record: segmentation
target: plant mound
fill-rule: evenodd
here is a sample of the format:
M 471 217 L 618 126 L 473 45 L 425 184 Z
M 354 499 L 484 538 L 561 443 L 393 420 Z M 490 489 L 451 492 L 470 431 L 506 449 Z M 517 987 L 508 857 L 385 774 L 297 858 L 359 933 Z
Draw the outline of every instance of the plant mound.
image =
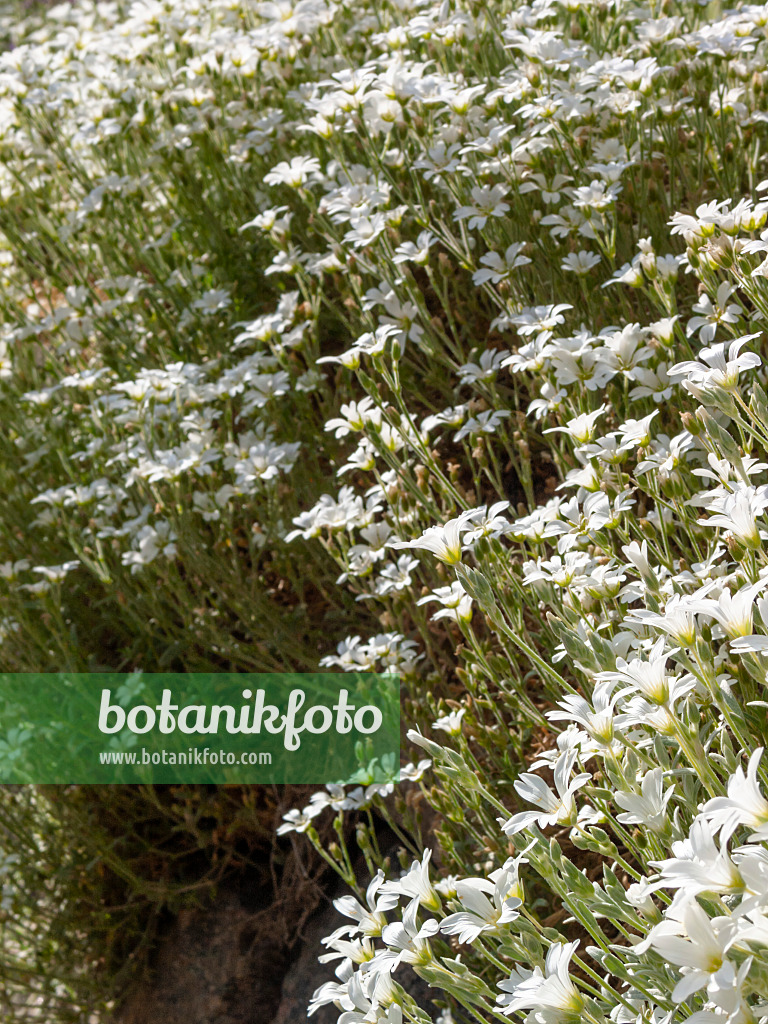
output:
M 336 901 L 342 918 L 321 953 L 337 974 L 316 992 L 309 1011 L 333 1005 L 340 1024 L 424 1024 L 430 1017 L 400 983 L 412 970 L 434 988 L 441 1021 L 745 1024 L 768 1019 L 768 776 L 765 684 L 768 649 L 768 421 L 764 321 L 768 312 L 767 7 L 632 0 L 441 0 L 80 3 L 6 25 L 12 46 L 0 57 L 0 418 L 0 657 L 5 670 L 171 670 L 392 669 L 404 680 L 403 712 L 413 759 L 392 782 L 324 790 L 288 814 L 277 833 L 303 832 L 357 893 Z M 10 829 L 3 908 L 7 940 L 27 963 L 40 943 L 15 858 L 34 844 Z M 403 840 L 401 873 L 378 848 L 373 812 L 387 816 Z M 373 880 L 361 891 L 347 839 L 352 825 Z M 439 814 L 434 835 L 420 834 L 425 808 Z

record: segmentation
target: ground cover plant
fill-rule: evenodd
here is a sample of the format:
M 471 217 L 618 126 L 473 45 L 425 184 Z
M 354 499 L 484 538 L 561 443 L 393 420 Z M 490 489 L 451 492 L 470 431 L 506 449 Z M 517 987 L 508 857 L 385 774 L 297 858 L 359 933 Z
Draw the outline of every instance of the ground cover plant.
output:
M 429 0 L 145 3 L 73 3 L 6 25 L 11 47 L 0 57 L 2 332 L 0 340 L 0 659 L 6 670 L 392 669 L 401 675 L 407 736 L 402 782 L 323 791 L 287 814 L 277 834 L 301 832 L 349 883 L 336 931 L 323 942 L 329 977 L 308 1008 L 335 1005 L 340 1024 L 472 1021 L 752 1022 L 768 1019 L 768 778 L 765 682 L 768 647 L 768 414 L 764 322 L 768 313 L 767 6 L 719 3 Z M 7 827 L 5 940 L 25 963 L 40 955 L 30 887 L 16 883 L 33 837 Z M 403 840 L 402 865 L 380 858 L 372 812 L 386 815 Z M 61 963 L 48 949 L 56 1013 L 79 1013 L 77 978 L 54 982 Z M 400 982 L 413 971 L 435 988 L 435 1005 L 418 1007 Z M 361 890 L 348 848 L 354 828 L 373 880 Z M 39 811 L 4 793 L 12 822 Z M 418 827 L 424 806 L 439 815 L 432 835 Z

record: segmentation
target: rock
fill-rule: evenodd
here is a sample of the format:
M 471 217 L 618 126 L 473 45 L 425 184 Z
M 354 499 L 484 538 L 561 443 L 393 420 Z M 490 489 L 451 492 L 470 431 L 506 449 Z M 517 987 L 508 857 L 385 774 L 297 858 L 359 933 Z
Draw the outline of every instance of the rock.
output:
M 267 1024 L 273 1017 L 280 1000 L 282 979 L 287 965 L 287 950 L 270 932 L 267 915 L 262 911 L 255 913 L 243 907 L 237 886 L 221 889 L 211 906 L 181 912 L 158 946 L 151 975 L 138 984 L 116 1015 L 116 1024 Z
M 313 890 L 308 891 L 305 899 L 287 909 L 268 904 L 263 888 L 247 875 L 220 888 L 212 904 L 180 912 L 156 947 L 151 972 L 146 972 L 115 1015 L 115 1024 L 298 1024 L 307 1019 L 307 1006 L 315 990 L 327 981 L 335 981 L 335 962 L 320 965 L 317 958 L 324 951 L 320 940 L 346 922 L 331 902 L 349 891 L 340 880 L 329 874 L 317 909 L 309 913 Z M 431 1012 L 431 989 L 404 963 L 393 976 L 427 1012 Z M 336 1024 L 340 1012 L 333 1005 L 320 1008 L 311 1019 L 314 1024 Z M 368 881 L 362 857 L 357 866 L 361 880 Z M 393 864 L 397 863 L 395 845 L 389 851 Z

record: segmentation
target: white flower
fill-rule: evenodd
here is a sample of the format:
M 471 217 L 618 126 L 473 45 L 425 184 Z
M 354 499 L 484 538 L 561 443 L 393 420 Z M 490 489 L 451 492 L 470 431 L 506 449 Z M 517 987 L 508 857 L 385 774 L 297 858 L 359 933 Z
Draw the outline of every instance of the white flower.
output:
M 492 380 L 496 378 L 499 368 L 503 365 L 507 357 L 506 353 L 488 349 L 481 353 L 479 363 L 468 363 L 461 366 L 458 373 L 461 384 L 473 384 L 479 381 Z
M 604 403 L 599 408 L 588 413 L 582 413 L 566 422 L 565 426 L 559 426 L 547 429 L 543 433 L 562 432 L 567 433 L 577 444 L 584 445 L 593 438 L 597 421 L 605 412 L 607 407 Z
M 682 976 L 672 993 L 672 999 L 677 1003 L 685 1002 L 691 995 L 710 984 L 724 965 L 728 951 L 737 934 L 736 926 L 730 917 L 710 918 L 696 902 L 690 902 L 684 908 L 681 921 L 677 922 L 669 918 L 654 928 L 641 947 L 649 945 L 666 961 L 682 968 Z
M 502 994 L 495 1000 L 502 1008 L 501 1012 L 507 1015 L 523 1010 L 533 1011 L 527 1019 L 545 1024 L 561 1024 L 565 1015 L 578 1020 L 585 1005 L 584 998 L 570 978 L 569 969 L 571 959 L 579 943 L 575 941 L 565 944 L 559 942 L 553 943 L 547 954 L 544 971 L 537 967 L 532 971 L 520 967 L 512 971 L 509 978 L 499 983 Z
M 445 917 L 440 924 L 440 932 L 451 935 L 457 935 L 459 944 L 471 943 L 481 934 L 498 932 L 501 926 L 518 918 L 517 908 L 522 905 L 521 890 L 517 873 L 520 858 L 508 860 L 503 867 L 492 872 L 489 878 L 467 878 L 457 880 L 455 884 L 455 901 L 461 906 L 460 910 Z
M 597 682 L 593 691 L 591 704 L 583 697 L 577 694 L 569 694 L 557 703 L 561 710 L 548 711 L 545 716 L 551 721 L 573 721 L 582 726 L 593 740 L 602 747 L 610 746 L 614 739 L 614 708 L 616 696 L 611 693 L 614 687 L 614 681 L 601 680 Z
M 21 559 L 14 562 L 8 561 L 0 564 L 0 577 L 8 581 L 13 581 L 17 578 L 18 574 L 30 568 L 30 563 L 28 559 Z
M 250 221 L 242 225 L 238 230 L 239 233 L 251 227 L 256 227 L 265 232 L 273 230 L 281 214 L 288 212 L 288 207 L 283 206 L 268 209 L 259 214 Z
M 573 204 L 577 209 L 585 209 L 588 217 L 592 210 L 601 211 L 610 206 L 616 199 L 621 191 L 621 187 L 618 183 L 608 184 L 595 178 L 589 186 L 582 186 L 574 189 Z
M 672 857 L 659 861 L 652 861 L 651 865 L 659 869 L 660 878 L 651 888 L 677 888 L 681 890 L 686 901 L 701 893 L 712 892 L 727 894 L 744 890 L 745 882 L 739 870 L 731 859 L 725 843 L 720 850 L 715 843 L 710 823 L 701 816 L 692 823 L 687 839 L 672 842 Z
M 663 769 L 655 768 L 645 774 L 641 783 L 641 793 L 617 790 L 614 797 L 616 802 L 626 812 L 617 816 L 618 821 L 627 824 L 641 824 L 655 832 L 662 832 L 667 825 L 666 807 L 674 792 L 674 788 L 670 787 L 663 793 Z
M 498 184 L 493 186 L 474 186 L 471 190 L 471 205 L 460 206 L 454 213 L 454 219 L 459 220 L 468 219 L 468 227 L 482 229 L 486 224 L 489 217 L 499 218 L 509 211 L 510 205 L 502 201 L 509 191 L 502 185 Z
M 283 824 L 279 826 L 276 831 L 277 835 L 281 835 L 292 832 L 306 832 L 311 825 L 313 818 L 317 816 L 323 809 L 322 805 L 318 804 L 310 804 L 302 810 L 294 809 L 287 812 L 283 817 Z
M 600 680 L 613 680 L 626 684 L 616 697 L 621 697 L 630 693 L 639 693 L 648 701 L 659 706 L 669 704 L 692 689 L 696 681 L 689 677 L 670 676 L 666 670 L 666 663 L 673 651 L 665 651 L 665 637 L 660 637 L 651 649 L 647 660 L 635 658 L 628 662 L 621 658 L 616 661 L 617 670 L 599 672 L 596 677 Z
M 348 433 L 363 431 L 368 423 L 375 426 L 380 425 L 382 416 L 381 411 L 375 404 L 373 400 L 369 395 L 357 402 L 353 401 L 341 405 L 340 411 L 341 416 L 327 421 L 324 430 L 333 431 L 336 438 L 345 437 Z
M 225 289 L 212 289 L 204 292 L 203 295 L 192 303 L 192 308 L 197 310 L 205 315 L 209 315 L 221 309 L 228 307 L 232 301 L 228 291 Z
M 356 212 L 350 220 L 350 229 L 344 234 L 344 241 L 350 244 L 355 248 L 364 248 L 369 245 L 385 231 L 388 223 L 386 216 L 382 213 L 377 213 L 367 216 Z
M 432 553 L 441 561 L 447 564 L 456 564 L 461 562 L 462 554 L 461 534 L 469 529 L 468 521 L 474 513 L 474 509 L 462 513 L 456 518 L 450 520 L 442 526 L 435 526 L 427 528 L 420 538 L 406 542 L 396 542 L 392 546 L 396 548 L 406 548 L 426 550 Z
M 387 948 L 376 955 L 371 961 L 370 970 L 393 972 L 401 962 L 417 965 L 431 963 L 433 956 L 427 940 L 438 932 L 439 922 L 431 918 L 420 926 L 416 918 L 421 900 L 417 897 L 410 901 L 403 913 L 402 923 L 394 922 L 387 925 L 382 932 L 382 939 Z
M 283 160 L 264 176 L 264 182 L 269 185 L 276 184 L 286 184 L 293 188 L 297 188 L 305 184 L 311 174 L 318 173 L 320 169 L 319 161 L 315 157 L 295 156 L 288 162 Z
M 419 566 L 419 561 L 407 555 L 401 555 L 395 564 L 390 563 L 383 568 L 377 578 L 377 593 L 383 595 L 403 590 L 412 585 L 412 570 Z
M 706 506 L 707 511 L 716 513 L 708 518 L 696 520 L 700 525 L 720 527 L 746 547 L 755 550 L 759 550 L 763 540 L 768 539 L 768 532 L 758 526 L 758 519 L 768 507 L 768 490 L 764 487 L 759 489 L 741 484 L 734 484 L 732 491 L 717 495 Z
M 644 282 L 644 278 L 641 267 L 639 257 L 635 257 L 632 263 L 625 263 L 606 281 L 600 287 L 605 288 L 615 284 L 624 284 L 630 287 L 638 288 L 642 286 Z
M 319 791 L 311 796 L 310 803 L 314 805 L 319 805 L 321 809 L 329 807 L 335 811 L 354 810 L 361 806 L 362 789 L 359 787 L 348 793 L 342 785 L 334 783 L 328 783 L 324 791 Z
M 552 337 L 555 328 L 565 322 L 564 311 L 573 308 L 570 304 L 561 303 L 554 305 L 545 305 L 525 308 L 518 314 L 510 318 L 511 324 L 515 326 L 521 336 L 537 335 L 540 341 L 545 341 Z
M 350 934 L 359 933 L 364 936 L 373 937 L 380 935 L 387 923 L 386 912 L 397 906 L 399 898 L 397 893 L 380 892 L 384 883 L 384 874 L 380 869 L 368 885 L 366 892 L 366 906 L 362 905 L 354 896 L 346 895 L 334 900 L 334 906 L 338 912 L 358 923 Z
M 671 234 L 684 234 L 687 242 L 689 237 L 698 238 L 714 234 L 719 218 L 719 212 L 730 200 L 718 201 L 714 200 L 708 203 L 702 204 L 697 208 L 695 217 L 689 214 L 675 213 L 669 222 L 672 227 Z
M 446 732 L 448 735 L 455 736 L 459 735 L 461 731 L 461 722 L 466 711 L 465 707 L 457 711 L 453 711 L 437 719 L 432 725 L 433 729 L 437 729 Z
M 60 565 L 50 566 L 34 566 L 31 571 L 39 573 L 45 577 L 48 582 L 61 582 L 67 575 L 81 564 L 79 560 L 72 560 Z
M 751 586 L 744 588 L 732 595 L 729 590 L 724 589 L 717 600 L 706 598 L 691 601 L 690 606 L 694 612 L 715 618 L 729 639 L 734 640 L 741 637 L 748 637 L 753 627 L 753 610 L 756 595 L 768 585 L 768 580 L 763 579 Z
M 723 343 L 700 350 L 700 361 L 686 361 L 678 363 L 669 368 L 668 373 L 671 378 L 675 377 L 682 378 L 683 387 L 701 401 L 705 401 L 708 392 L 715 388 L 719 388 L 729 392 L 735 392 L 738 386 L 740 373 L 745 370 L 757 368 L 762 364 L 759 356 L 750 352 L 740 355 L 740 349 L 747 342 L 761 335 L 751 334 L 740 337 L 729 344 Z
M 494 503 L 489 509 L 485 505 L 474 510 L 471 519 L 471 528 L 464 538 L 465 544 L 469 545 L 484 537 L 497 537 L 507 532 L 510 526 L 509 521 L 500 514 L 509 508 L 509 501 L 503 500 Z
M 672 594 L 663 611 L 655 612 L 648 609 L 639 609 L 626 616 L 624 621 L 629 625 L 638 624 L 665 634 L 682 647 L 692 647 L 695 643 L 698 633 L 694 599 L 689 595 Z
M 489 410 L 479 413 L 477 417 L 470 417 L 467 421 L 454 436 L 454 442 L 458 442 L 468 436 L 480 434 L 490 434 L 495 432 L 505 418 L 510 416 L 510 411 L 502 409 L 503 410 Z
M 571 825 L 576 823 L 577 815 L 574 793 L 591 779 L 590 773 L 579 773 L 571 779 L 570 775 L 577 756 L 577 750 L 566 750 L 558 759 L 554 768 L 554 780 L 556 792 L 552 791 L 541 778 L 531 773 L 523 773 L 513 786 L 521 799 L 536 805 L 540 810 L 519 812 L 506 821 L 498 819 L 505 834 L 513 835 L 535 823 L 542 829 L 552 825 Z
M 418 600 L 416 604 L 420 606 L 433 601 L 438 601 L 443 606 L 441 610 L 432 615 L 432 621 L 437 621 L 442 618 L 447 618 L 459 622 L 469 622 L 472 617 L 472 599 L 465 591 L 460 581 L 456 580 L 450 586 L 436 588 L 433 592 Z
M 558 587 L 568 590 L 573 585 L 581 585 L 586 582 L 588 572 L 590 568 L 590 559 L 586 552 L 569 550 L 565 552 L 564 557 L 556 555 L 549 559 L 539 558 L 535 563 L 531 562 L 523 564 L 524 580 L 524 585 L 531 585 L 540 581 L 553 584 Z M 545 533 L 551 529 L 551 524 L 547 525 Z
M 587 250 L 581 250 L 577 252 L 568 254 L 564 259 L 561 265 L 563 270 L 577 274 L 579 276 L 584 276 L 589 273 L 591 269 L 600 264 L 601 260 L 600 256 Z
M 702 343 L 708 344 L 714 339 L 718 324 L 724 323 L 728 324 L 737 322 L 742 308 L 736 304 L 727 304 L 727 300 L 735 290 L 734 286 L 725 281 L 719 285 L 714 305 L 707 294 L 703 295 L 698 303 L 693 306 L 693 311 L 702 315 L 691 318 L 688 322 L 685 333 L 689 337 L 699 330 Z
M 406 242 L 397 246 L 392 262 L 397 265 L 406 262 L 413 262 L 424 267 L 429 261 L 429 251 L 433 243 L 437 240 L 435 235 L 429 231 L 421 231 L 418 236 L 416 242 Z
M 530 258 L 521 253 L 526 243 L 513 243 L 506 248 L 503 257 L 496 252 L 489 252 L 480 257 L 481 268 L 473 273 L 472 279 L 474 284 L 479 286 L 487 282 L 497 284 L 509 278 L 513 270 L 532 262 Z
M 761 792 L 757 779 L 757 770 L 763 751 L 763 747 L 759 747 L 750 755 L 746 775 L 740 765 L 728 781 L 727 796 L 712 797 L 701 809 L 701 817 L 708 822 L 714 831 L 721 833 L 721 844 L 725 844 L 738 826 L 743 825 L 753 831 L 749 838 L 751 842 L 764 841 L 768 838 L 768 802 Z
M 402 782 L 417 782 L 421 780 L 426 772 L 432 767 L 432 763 L 431 759 L 426 758 L 419 760 L 418 765 L 411 762 L 400 768 L 400 777 Z
M 431 850 L 427 849 L 423 853 L 421 861 L 414 861 L 406 873 L 398 880 L 387 881 L 382 885 L 381 890 L 383 894 L 393 894 L 398 897 L 404 896 L 411 900 L 413 905 L 423 904 L 428 910 L 437 911 L 441 906 L 441 900 L 430 880 L 429 869 Z
M 739 638 L 730 644 L 730 649 L 736 653 L 740 654 L 751 653 L 765 653 L 768 649 L 768 636 L 759 634 Z

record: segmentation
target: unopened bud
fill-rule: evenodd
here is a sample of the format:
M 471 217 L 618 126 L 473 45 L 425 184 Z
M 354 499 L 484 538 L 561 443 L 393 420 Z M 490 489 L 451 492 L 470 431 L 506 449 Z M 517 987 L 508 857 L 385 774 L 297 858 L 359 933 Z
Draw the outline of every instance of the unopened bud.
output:
M 693 436 L 700 436 L 702 433 L 702 425 L 695 415 L 689 411 L 686 411 L 681 414 L 681 421 L 685 430 Z
M 742 562 L 746 556 L 747 550 L 739 541 L 735 536 L 731 535 L 726 539 L 726 544 L 729 552 L 735 561 Z

